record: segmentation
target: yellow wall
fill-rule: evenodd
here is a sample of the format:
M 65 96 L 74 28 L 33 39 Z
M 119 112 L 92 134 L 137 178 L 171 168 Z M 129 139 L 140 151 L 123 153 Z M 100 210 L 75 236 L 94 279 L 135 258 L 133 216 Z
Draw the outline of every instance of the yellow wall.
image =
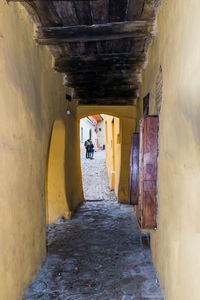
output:
M 143 83 L 141 91 L 142 98 L 150 91 L 150 113 L 154 114 L 156 110 L 155 100 L 156 96 L 156 78 L 161 64 L 163 72 L 163 88 L 162 105 L 160 115 L 160 138 L 158 168 L 158 197 L 159 201 L 158 216 L 158 230 L 151 232 L 151 244 L 153 257 L 165 295 L 165 300 L 200 300 L 199 282 L 200 276 L 200 203 L 199 199 L 200 191 L 200 85 L 200 28 L 199 24 L 200 8 L 200 0 L 179 0 L 173 1 L 163 0 L 158 19 L 158 34 L 153 43 L 149 56 L 149 63 L 143 77 Z M 142 101 L 137 111 L 142 111 Z
M 67 160 L 67 167 L 65 168 L 66 184 L 67 199 L 68 199 L 70 211 L 75 212 L 77 207 L 84 199 L 82 185 L 81 163 L 80 160 L 80 120 L 76 116 L 75 106 L 71 109 L 73 113 L 69 116 L 67 118 L 66 124 L 67 128 L 66 132 L 67 142 L 66 154 Z
M 66 141 L 65 126 L 62 120 L 56 120 L 53 125 L 53 128 L 50 143 L 46 174 L 46 220 L 47 224 L 53 223 L 59 217 L 63 216 L 66 218 L 71 218 L 71 212 L 69 208 L 68 203 L 66 196 L 65 172 L 65 168 L 68 162 L 65 163 L 65 149 Z
M 110 186 L 111 190 L 115 190 L 116 195 L 118 195 L 119 180 L 121 161 L 121 145 L 119 140 L 120 134 L 120 122 L 119 118 L 107 115 L 104 115 L 105 123 L 106 124 L 105 128 L 106 142 L 105 140 L 106 150 L 106 164 L 109 178 Z
M 119 202 L 128 203 L 129 176 L 130 153 L 131 139 L 131 134 L 135 131 L 136 123 L 134 119 L 124 118 L 118 118 L 114 117 L 114 124 L 113 121 L 113 117 L 111 116 L 105 115 L 105 123 L 108 125 L 105 125 L 106 137 L 106 163 L 109 177 L 110 181 L 110 188 L 115 190 Z M 113 137 L 113 125 L 114 127 L 114 140 Z
M 120 133 L 121 153 L 121 169 L 119 181 L 118 198 L 120 202 L 129 203 L 128 193 L 129 187 L 129 180 L 130 160 L 131 139 L 132 134 L 135 132 L 136 128 L 136 122 L 134 119 L 126 118 L 120 118 Z
M 79 105 L 78 107 L 77 105 L 76 111 L 77 117 L 78 119 L 91 115 L 99 114 L 100 113 L 109 115 L 114 116 L 120 118 L 127 118 L 132 120 L 136 120 L 135 119 L 137 115 L 136 108 L 135 106 L 121 106 L 101 105 L 97 105 L 99 106 L 93 105 Z
M 66 146 L 71 138 L 77 132 L 75 122 L 70 122 L 70 118 L 66 117 L 66 104 L 65 95 L 66 91 L 63 85 L 63 79 L 61 75 L 51 70 L 52 58 L 46 47 L 37 46 L 34 41 L 34 28 L 28 16 L 20 4 L 12 3 L 8 5 L 5 0 L 0 0 L 0 158 L 0 236 L 0 243 L 1 247 L 0 258 L 0 298 L 7 300 L 17 300 L 21 298 L 28 284 L 44 260 L 46 248 L 45 237 L 45 173 L 52 126 L 54 120 L 61 120 L 66 129 Z M 73 163 L 65 164 L 66 174 L 65 180 L 70 209 L 73 209 L 82 196 L 81 179 L 77 172 L 69 169 Z M 69 158 L 73 161 L 74 156 L 78 156 L 79 150 L 75 150 Z M 71 184 L 70 172 L 72 172 L 77 184 Z M 67 151 L 65 161 L 69 160 Z M 73 200 L 75 204 L 71 205 Z

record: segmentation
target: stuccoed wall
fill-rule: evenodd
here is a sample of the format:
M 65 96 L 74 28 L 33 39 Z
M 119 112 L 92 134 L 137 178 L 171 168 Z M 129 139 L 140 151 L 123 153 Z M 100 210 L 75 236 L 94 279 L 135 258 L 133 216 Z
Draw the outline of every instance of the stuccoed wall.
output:
M 81 172 L 80 151 L 80 123 L 76 116 L 76 109 L 75 105 L 71 107 L 72 114 L 69 116 L 67 116 L 66 123 L 66 135 L 67 141 L 66 154 L 67 162 L 66 160 L 67 167 L 65 168 L 66 186 L 67 199 L 68 201 L 70 212 L 71 210 L 73 215 L 77 207 L 84 199 L 83 195 L 82 182 Z
M 104 120 L 100 120 L 102 121 L 98 121 L 97 126 L 97 128 L 98 132 L 97 130 L 98 144 L 99 148 L 101 148 L 102 150 L 103 146 L 104 144 L 105 146 L 105 133 Z M 101 131 L 99 130 L 100 128 L 101 130 Z
M 129 176 L 130 154 L 131 136 L 135 129 L 136 123 L 134 119 L 124 118 L 118 118 L 114 117 L 114 143 L 112 137 L 112 123 L 113 117 L 105 115 L 105 121 L 107 124 L 105 128 L 107 127 L 106 153 L 106 161 L 110 183 L 110 187 L 115 190 L 119 202 L 128 203 Z M 113 174 L 113 152 L 114 154 L 114 165 L 115 165 Z M 113 150 L 113 144 L 114 146 L 114 153 Z
M 65 173 L 65 169 L 68 165 L 65 153 L 67 145 L 66 144 L 66 131 L 64 122 L 60 120 L 55 120 L 53 126 L 50 142 L 46 173 L 46 181 L 45 185 L 46 195 L 45 194 L 46 202 L 46 220 L 47 224 L 50 224 L 57 220 L 57 218 L 63 216 L 68 219 L 71 218 L 72 212 L 68 203 L 66 190 Z
M 166 300 L 200 300 L 199 280 L 200 276 L 200 257 L 199 253 L 200 243 L 200 203 L 199 199 L 200 189 L 200 88 L 199 80 L 200 76 L 200 30 L 199 21 L 200 4 L 199 0 L 179 0 L 173 1 L 163 0 L 158 19 L 158 35 L 154 40 L 149 56 L 149 63 L 143 77 L 143 83 L 141 91 L 143 97 L 150 91 L 150 114 L 157 113 L 159 106 L 159 93 L 158 83 L 160 79 L 160 65 L 162 69 L 163 84 L 162 93 L 162 102 L 160 114 L 160 134 L 158 168 L 158 197 L 159 201 L 158 214 L 158 230 L 151 232 L 151 245 L 153 258 L 164 292 Z M 141 115 L 142 107 L 142 101 L 137 108 Z
M 45 238 L 45 173 L 47 166 L 48 149 L 54 120 L 62 120 L 66 130 L 66 146 L 76 133 L 76 121 L 72 122 L 65 116 L 66 104 L 65 95 L 66 91 L 62 84 L 63 80 L 62 76 L 51 70 L 52 58 L 46 47 L 37 46 L 34 41 L 34 27 L 28 16 L 21 5 L 16 3 L 7 4 L 5 0 L 0 0 L 0 123 L 0 232 L 0 243 L 1 247 L 0 258 L 0 298 L 8 300 L 20 300 L 28 284 L 33 277 L 45 258 L 46 247 Z M 72 190 L 75 185 L 70 185 L 69 181 L 76 180 L 76 171 L 72 170 L 72 176 L 64 183 L 71 186 L 68 191 L 69 201 L 76 203 L 71 205 L 72 210 L 81 198 L 81 185 L 77 179 L 76 194 L 73 200 Z M 65 172 L 69 175 L 72 162 L 66 165 Z M 79 150 L 71 154 L 71 161 L 76 156 Z M 66 152 L 65 163 L 67 159 Z
M 115 159 L 115 176 L 114 185 L 114 189 L 118 197 L 119 191 L 119 183 L 120 179 L 121 165 L 121 148 L 120 131 L 120 119 L 115 117 L 114 120 L 114 141 Z
M 124 117 L 120 118 L 120 134 L 121 154 L 121 163 L 120 161 L 121 166 L 120 170 L 119 179 L 118 198 L 120 202 L 129 203 L 128 195 L 129 185 L 129 181 L 130 161 L 131 137 L 132 135 L 135 131 L 136 127 L 136 123 L 135 119 L 131 118 L 122 118 Z
M 119 176 L 120 171 L 121 155 L 121 145 L 117 143 L 117 135 L 119 135 L 120 131 L 120 122 L 119 118 L 107 115 L 104 115 L 106 127 L 105 128 L 106 133 L 105 131 L 106 140 L 105 138 L 106 154 L 106 163 L 109 179 L 109 184 L 111 189 L 115 191 L 115 192 L 118 197 Z M 112 126 L 114 126 L 113 130 Z M 113 131 L 114 128 L 114 132 Z

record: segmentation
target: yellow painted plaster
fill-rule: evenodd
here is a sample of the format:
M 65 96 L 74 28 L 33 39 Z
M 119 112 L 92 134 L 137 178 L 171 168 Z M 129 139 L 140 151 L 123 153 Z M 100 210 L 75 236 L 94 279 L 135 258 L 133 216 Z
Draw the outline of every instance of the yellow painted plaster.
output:
M 120 174 L 121 156 L 121 144 L 117 144 L 117 135 L 119 135 L 120 131 L 120 123 L 119 118 L 107 115 L 104 115 L 105 121 L 107 125 L 106 126 L 106 137 L 107 135 L 106 142 L 106 164 L 109 178 L 109 182 L 111 190 L 115 190 L 116 195 L 118 196 L 119 178 Z
M 46 189 L 46 220 L 48 224 L 53 223 L 58 218 L 62 216 L 66 218 L 71 218 L 71 212 L 70 212 L 66 196 L 65 172 L 64 170 L 68 162 L 64 163 L 66 158 L 65 155 L 66 150 L 65 145 L 66 145 L 65 128 L 63 121 L 59 120 L 56 120 L 53 125 L 52 134 L 50 144 L 48 162 L 47 166 Z
M 136 112 L 135 107 L 107 107 L 79 106 L 77 109 L 73 100 L 70 104 L 71 115 L 67 116 L 66 111 L 67 106 L 65 98 L 66 90 L 63 86 L 63 79 L 61 75 L 51 70 L 52 58 L 47 48 L 42 46 L 37 46 L 34 42 L 34 27 L 24 9 L 20 4 L 14 3 L 7 4 L 5 0 L 0 0 L 0 110 L 1 114 L 0 123 L 0 144 L 1 166 L 0 178 L 1 182 L 0 191 L 1 196 L 0 241 L 2 246 L 0 257 L 0 287 L 2 299 L 11 300 L 21 299 L 25 290 L 44 260 L 46 248 L 45 241 L 46 210 L 45 203 L 45 177 L 46 183 L 47 217 L 50 223 L 60 216 L 73 213 L 83 198 L 80 161 L 79 134 L 79 121 L 82 117 L 98 113 L 106 113 L 135 122 Z M 57 133 L 53 131 L 51 140 L 52 127 L 54 120 L 59 120 L 56 125 Z M 64 161 L 64 170 L 60 167 Z M 57 175 L 52 175 L 54 169 Z M 124 164 L 124 168 L 129 169 Z
M 0 298 L 6 300 L 20 300 L 26 288 L 45 259 L 46 246 L 45 235 L 46 218 L 45 213 L 45 175 L 50 137 L 54 120 L 61 120 L 66 132 L 65 149 L 77 132 L 77 126 L 66 115 L 66 103 L 65 96 L 66 90 L 63 85 L 63 79 L 61 75 L 51 70 L 52 58 L 47 48 L 36 45 L 33 38 L 34 34 L 34 27 L 27 14 L 21 5 L 16 3 L 7 4 L 5 0 L 0 0 L 0 158 L 0 240 L 1 249 L 0 256 Z M 82 192 L 81 177 L 77 179 L 76 166 L 73 162 L 74 155 L 78 155 L 76 150 L 71 154 L 66 151 L 65 168 L 65 181 L 70 210 L 74 208 L 81 199 Z M 67 164 L 69 153 L 71 161 Z
M 106 161 L 108 173 L 110 181 L 110 188 L 115 190 L 119 202 L 128 203 L 128 198 L 129 168 L 130 156 L 131 136 L 135 129 L 136 123 L 135 119 L 127 118 L 118 118 L 111 116 L 105 115 L 105 120 L 107 129 L 106 136 Z
M 121 153 L 121 160 L 120 164 L 121 164 L 119 181 L 118 198 L 120 202 L 128 203 L 128 198 L 129 180 L 130 160 L 131 139 L 132 134 L 135 132 L 136 125 L 136 121 L 133 119 L 125 118 L 121 118 L 120 121 L 120 133 Z
M 161 64 L 163 72 L 163 92 L 160 116 L 160 134 L 158 168 L 158 198 L 159 202 L 158 213 L 158 230 L 151 232 L 151 245 L 153 258 L 165 296 L 165 300 L 200 300 L 199 280 L 200 276 L 200 257 L 199 253 L 200 243 L 200 203 L 199 199 L 200 189 L 200 95 L 200 86 L 199 82 L 200 74 L 200 31 L 199 20 L 200 4 L 199 0 L 179 0 L 173 1 L 163 0 L 158 19 L 158 35 L 154 40 L 149 56 L 149 64 L 143 75 L 143 84 L 141 90 L 141 100 L 137 111 L 142 112 L 142 98 L 150 91 L 150 113 L 155 114 L 156 78 Z
M 132 120 L 136 118 L 137 117 L 136 106 L 117 106 L 101 105 L 97 106 L 89 105 L 79 105 L 78 107 L 77 105 L 77 110 L 76 115 L 77 113 L 77 118 L 81 119 L 82 118 L 87 116 L 101 113 L 113 116 L 120 118 L 129 118 Z
M 67 144 L 66 152 L 67 158 L 67 168 L 65 168 L 66 182 L 66 187 L 67 197 L 69 205 L 70 211 L 74 212 L 79 204 L 84 200 L 82 185 L 81 163 L 80 160 L 80 120 L 76 118 L 75 111 L 75 104 L 74 107 L 71 107 L 72 114 L 69 116 L 67 116 L 67 132 L 66 130 Z

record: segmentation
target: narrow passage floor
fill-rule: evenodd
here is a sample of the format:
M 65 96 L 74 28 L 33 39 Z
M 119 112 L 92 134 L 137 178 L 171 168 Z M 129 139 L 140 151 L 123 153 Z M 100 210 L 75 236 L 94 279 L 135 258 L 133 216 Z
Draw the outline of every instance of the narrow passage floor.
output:
M 81 157 L 82 175 L 83 186 L 84 194 L 84 198 L 87 200 L 109 200 L 109 201 L 113 200 L 117 201 L 117 199 L 114 191 L 111 191 L 109 187 L 109 180 L 106 167 L 106 157 L 105 150 L 98 150 L 100 151 L 94 153 L 94 159 L 90 160 L 85 158 L 85 152 L 83 152 Z
M 141 300 L 149 299 L 154 300 L 159 300 L 163 299 L 151 257 L 149 248 L 143 247 L 141 240 L 141 236 L 134 211 L 132 206 L 118 204 L 112 193 L 111 200 L 93 201 L 87 201 L 80 207 L 72 220 L 65 220 L 61 218 L 56 222 L 48 227 L 47 236 L 47 245 L 48 253 L 46 261 L 27 291 L 24 297 L 25 300 L 34 300 L 39 299 L 48 300 L 52 299 L 63 300 Z M 95 160 L 89 162 L 95 164 Z

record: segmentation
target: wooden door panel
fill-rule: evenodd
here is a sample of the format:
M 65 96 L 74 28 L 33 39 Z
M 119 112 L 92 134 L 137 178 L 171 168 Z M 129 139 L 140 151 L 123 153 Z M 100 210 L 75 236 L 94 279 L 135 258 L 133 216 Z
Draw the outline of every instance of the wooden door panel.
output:
M 158 127 L 157 129 L 158 124 L 157 119 L 156 117 L 146 116 L 144 119 L 144 137 L 145 135 L 144 144 L 144 153 L 149 153 L 153 154 L 151 155 L 156 154 L 157 157 L 157 143 L 155 143 L 155 138 L 157 137 Z
M 143 190 L 144 192 L 151 191 L 156 191 L 156 181 L 144 181 L 143 186 Z
M 134 133 L 132 136 L 131 145 L 130 162 L 130 166 L 129 185 L 129 200 L 130 204 L 137 205 L 138 203 L 138 197 L 139 193 L 138 184 L 138 179 L 139 161 L 139 135 L 138 133 Z
M 153 163 L 146 163 L 145 159 L 144 161 L 144 165 L 143 176 L 143 180 L 156 180 L 157 178 L 157 170 L 155 166 L 155 162 Z
M 139 198 L 139 219 L 141 228 L 155 228 L 157 225 L 156 221 L 157 217 L 157 170 L 158 136 L 158 116 L 144 116 L 140 122 L 140 143 L 139 147 L 140 151 L 140 167 L 139 172 L 140 176 L 139 179 L 140 193 Z
M 141 224 L 142 228 L 148 229 L 155 228 L 157 224 L 156 217 L 157 212 L 156 195 L 156 191 L 146 191 L 148 192 L 144 192 L 145 204 L 146 205 L 142 205 L 142 220 Z

